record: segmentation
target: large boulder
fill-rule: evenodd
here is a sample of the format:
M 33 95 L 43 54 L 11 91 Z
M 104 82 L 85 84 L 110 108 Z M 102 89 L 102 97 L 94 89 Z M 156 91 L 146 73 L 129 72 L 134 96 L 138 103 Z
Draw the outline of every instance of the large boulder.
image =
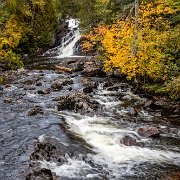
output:
M 49 169 L 47 168 L 49 167 L 41 167 L 41 163 L 39 161 L 55 162 L 58 165 L 62 165 L 66 160 L 63 153 L 62 154 L 63 148 L 61 145 L 55 138 L 45 137 L 47 136 L 42 136 L 36 144 L 35 148 L 30 157 L 31 162 L 30 163 L 30 167 L 28 175 L 26 176 L 26 180 L 36 180 L 34 179 L 41 180 L 60 180 L 61 178 L 59 177 Z
M 69 94 L 65 96 L 59 97 L 54 100 L 57 100 L 58 102 L 58 109 L 59 111 L 64 110 L 68 110 L 76 112 L 92 112 L 98 108 L 98 102 L 92 100 L 90 96 L 86 94 L 79 92 L 77 93 Z

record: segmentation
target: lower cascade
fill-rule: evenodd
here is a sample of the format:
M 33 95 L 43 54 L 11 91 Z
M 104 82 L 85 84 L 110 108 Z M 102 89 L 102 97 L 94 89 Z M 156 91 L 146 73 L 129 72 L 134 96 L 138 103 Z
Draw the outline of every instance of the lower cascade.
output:
M 84 179 L 126 179 L 131 179 L 131 177 L 143 177 L 146 179 L 156 178 L 151 176 L 146 178 L 146 173 L 144 170 L 150 171 L 148 163 L 157 165 L 164 164 L 173 164 L 180 165 L 180 158 L 179 153 L 172 151 L 173 150 L 166 151 L 164 145 L 160 145 L 161 148 L 156 147 L 152 148 L 148 147 L 143 147 L 143 144 L 153 144 L 152 139 L 140 136 L 136 131 L 139 125 L 134 122 L 124 122 L 122 119 L 129 116 L 129 109 L 124 107 L 125 100 L 136 101 L 135 103 L 143 103 L 146 99 L 141 98 L 130 91 L 122 92 L 121 83 L 119 86 L 118 92 L 109 90 L 106 90 L 109 88 L 104 88 L 102 82 L 92 98 L 100 104 L 101 115 L 84 115 L 67 111 L 56 112 L 60 115 L 64 117 L 67 124 L 66 129 L 86 142 L 93 151 L 93 153 L 89 153 L 84 156 L 83 153 L 73 157 L 66 156 L 67 160 L 65 164 L 59 165 L 53 162 L 39 161 L 41 168 L 48 168 L 59 176 L 64 176 L 69 178 Z M 121 143 L 121 141 L 125 136 L 134 138 L 137 145 L 127 146 Z M 142 119 L 145 121 L 151 121 L 152 117 L 142 110 L 138 115 L 138 120 Z M 140 165 L 139 170 L 139 175 L 135 173 L 137 165 Z M 117 99 L 119 94 L 123 96 L 122 100 Z M 39 141 L 43 141 L 41 137 Z

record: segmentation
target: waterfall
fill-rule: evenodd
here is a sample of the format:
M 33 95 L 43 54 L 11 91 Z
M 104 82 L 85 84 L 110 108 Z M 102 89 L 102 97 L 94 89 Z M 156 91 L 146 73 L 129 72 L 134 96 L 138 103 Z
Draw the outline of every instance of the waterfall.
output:
M 43 56 L 55 56 L 59 58 L 69 57 L 73 56 L 74 49 L 73 49 L 76 43 L 81 37 L 79 27 L 79 21 L 75 19 L 69 19 L 68 21 L 67 19 L 68 25 L 68 29 L 71 31 L 63 37 L 60 45 L 51 49 L 50 49 L 43 54 Z

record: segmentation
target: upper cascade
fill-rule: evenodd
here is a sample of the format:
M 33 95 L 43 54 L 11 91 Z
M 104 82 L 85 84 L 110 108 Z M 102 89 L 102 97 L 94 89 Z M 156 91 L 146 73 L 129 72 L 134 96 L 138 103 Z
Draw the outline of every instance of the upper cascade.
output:
M 70 19 L 66 21 L 68 24 L 69 33 L 68 33 L 62 38 L 61 43 L 60 45 L 51 49 L 50 49 L 43 54 L 43 56 L 56 56 L 60 58 L 68 57 L 73 56 L 74 50 L 75 45 L 77 41 L 81 38 L 79 27 L 79 21 L 76 19 Z
M 70 19 L 66 21 L 68 22 L 68 28 L 72 30 L 75 29 L 79 27 L 79 21 L 75 19 Z

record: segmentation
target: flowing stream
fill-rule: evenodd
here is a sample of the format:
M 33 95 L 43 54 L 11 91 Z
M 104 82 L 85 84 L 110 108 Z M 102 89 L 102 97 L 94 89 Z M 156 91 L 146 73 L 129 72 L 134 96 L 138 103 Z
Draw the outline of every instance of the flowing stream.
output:
M 55 72 L 51 65 L 66 61 L 70 63 L 74 62 L 73 53 L 73 47 L 80 37 L 79 30 L 73 25 L 73 30 L 63 40 L 63 46 L 56 48 L 58 56 L 53 57 L 48 61 L 46 57 L 42 57 L 32 62 L 27 63 L 26 67 L 32 70 L 23 70 L 13 74 L 11 83 L 1 86 L 0 93 L 0 140 L 1 144 L 0 155 L 0 180 L 24 180 L 29 170 L 29 164 L 32 160 L 31 158 L 37 143 L 44 144 L 50 139 L 54 144 L 55 148 L 60 147 L 61 151 L 58 157 L 62 158 L 62 162 L 56 159 L 56 154 L 52 154 L 52 159 L 48 160 L 42 157 L 32 161 L 41 169 L 48 169 L 61 179 L 66 180 L 70 179 L 79 180 L 83 179 L 92 180 L 140 180 L 156 180 L 165 179 L 174 172 L 180 172 L 180 145 L 179 116 L 178 112 L 174 113 L 171 108 L 166 110 L 160 107 L 152 108 L 146 105 L 150 100 L 142 96 L 133 93 L 133 88 L 123 80 L 105 77 L 87 77 L 78 72 L 72 74 Z M 89 113 L 81 113 L 66 109 L 58 112 L 58 102 L 53 99 L 78 92 L 82 92 L 85 87 L 84 81 L 96 82 L 97 86 L 89 95 L 92 101 L 96 101 L 99 105 L 97 110 Z M 141 127 L 148 127 L 157 127 L 160 132 L 160 137 L 153 138 L 141 136 L 137 130 Z M 68 85 L 64 85 L 62 89 L 54 92 L 51 88 L 54 81 L 68 79 L 72 80 L 72 84 Z M 29 116 L 28 111 L 35 107 L 41 107 L 42 112 Z M 129 145 L 124 145 L 123 140 L 126 136 L 133 140 L 133 144 Z M 55 49 L 47 51 L 46 55 L 55 50 Z M 49 178 L 44 177 L 44 180 Z

